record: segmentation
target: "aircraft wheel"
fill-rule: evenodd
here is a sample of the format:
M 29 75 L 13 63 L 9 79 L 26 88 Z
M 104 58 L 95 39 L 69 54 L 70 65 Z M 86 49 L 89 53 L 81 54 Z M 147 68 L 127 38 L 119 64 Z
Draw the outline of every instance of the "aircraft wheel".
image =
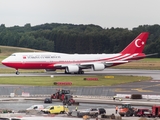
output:
M 67 71 L 65 69 L 65 74 L 67 74 Z
M 18 71 L 16 71 L 16 75 L 19 75 L 21 73 Z
M 84 74 L 84 71 L 78 71 L 78 74 Z
M 81 74 L 84 74 L 84 71 L 81 71 Z

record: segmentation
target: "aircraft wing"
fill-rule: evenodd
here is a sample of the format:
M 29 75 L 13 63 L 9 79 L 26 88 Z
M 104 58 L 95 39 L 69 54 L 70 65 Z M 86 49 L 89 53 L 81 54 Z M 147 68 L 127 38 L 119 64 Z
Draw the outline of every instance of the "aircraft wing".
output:
M 105 61 L 101 62 L 97 62 L 83 63 L 79 64 L 83 66 L 88 65 L 86 66 L 90 65 L 99 64 L 103 64 L 107 66 L 110 66 L 116 63 L 121 63 L 119 64 L 123 63 L 127 63 L 129 61 Z
M 77 63 L 63 64 L 55 64 L 54 67 L 66 67 L 70 65 L 76 65 L 80 67 L 81 68 L 86 68 L 91 66 L 95 64 L 104 64 L 106 66 L 110 66 L 116 63 L 118 64 L 127 63 L 130 61 L 102 61 L 104 62 L 100 61 L 98 62 L 89 62 L 81 63 Z

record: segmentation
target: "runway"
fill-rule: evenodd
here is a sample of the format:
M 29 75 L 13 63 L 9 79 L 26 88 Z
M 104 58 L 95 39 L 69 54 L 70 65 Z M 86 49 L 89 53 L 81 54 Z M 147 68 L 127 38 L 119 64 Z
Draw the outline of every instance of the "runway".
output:
M 129 75 L 138 76 L 147 76 L 152 77 L 153 80 L 160 80 L 160 70 L 147 70 L 131 69 L 106 69 L 102 71 L 85 71 L 85 75 L 84 73 L 83 76 L 88 75 L 126 75 L 131 76 Z M 21 73 L 18 75 L 14 74 L 16 73 L 6 74 L 0 74 L 0 76 L 48 76 L 52 75 L 57 76 L 76 76 L 80 74 L 65 74 L 62 72 L 47 72 L 45 73 Z M 80 76 L 82 76 L 81 74 Z
M 83 73 L 83 76 L 88 75 L 107 75 L 116 75 L 139 76 L 147 76 L 152 77 L 152 80 L 148 81 L 142 81 L 130 83 L 122 84 L 118 85 L 110 86 L 111 89 L 114 89 L 116 94 L 140 94 L 151 95 L 151 94 L 155 95 L 159 95 L 160 83 L 160 70 L 149 70 L 125 69 L 106 69 L 103 71 L 86 71 L 84 75 Z M 15 73 L 9 74 L 0 74 L 0 76 L 34 76 L 68 76 L 76 76 L 79 74 L 65 74 L 62 72 L 52 73 L 54 72 L 48 72 L 44 73 L 22 73 L 19 75 L 13 74 Z

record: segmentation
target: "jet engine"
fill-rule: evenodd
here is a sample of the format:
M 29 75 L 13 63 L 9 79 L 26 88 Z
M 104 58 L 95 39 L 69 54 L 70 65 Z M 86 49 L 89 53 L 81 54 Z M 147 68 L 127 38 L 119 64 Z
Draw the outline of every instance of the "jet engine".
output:
M 98 64 L 94 64 L 92 67 L 94 71 L 100 71 L 105 69 L 105 65 L 100 63 L 96 63 Z
M 67 66 L 65 70 L 67 73 L 78 72 L 79 71 L 79 67 L 75 65 L 69 65 L 71 66 Z

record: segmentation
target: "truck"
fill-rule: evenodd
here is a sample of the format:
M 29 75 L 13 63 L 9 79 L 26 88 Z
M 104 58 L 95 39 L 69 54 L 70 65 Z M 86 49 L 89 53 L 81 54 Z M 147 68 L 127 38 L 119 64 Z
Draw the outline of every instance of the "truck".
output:
M 119 107 L 119 115 L 122 116 L 127 116 L 127 117 L 135 115 L 134 114 L 136 109 L 133 107 L 132 107 L 130 103 L 123 103 L 121 107 L 120 109 Z
M 66 94 L 70 94 L 70 90 L 61 89 L 63 90 L 59 89 L 57 92 L 51 95 L 51 99 L 58 99 L 62 101 L 64 100 L 64 95 Z
M 156 105 L 153 105 L 150 111 L 144 112 L 144 116 L 149 117 L 160 117 L 160 106 Z
M 134 116 L 143 117 L 145 117 L 147 114 L 147 116 L 151 113 L 149 109 L 147 108 L 139 108 L 135 111 Z

